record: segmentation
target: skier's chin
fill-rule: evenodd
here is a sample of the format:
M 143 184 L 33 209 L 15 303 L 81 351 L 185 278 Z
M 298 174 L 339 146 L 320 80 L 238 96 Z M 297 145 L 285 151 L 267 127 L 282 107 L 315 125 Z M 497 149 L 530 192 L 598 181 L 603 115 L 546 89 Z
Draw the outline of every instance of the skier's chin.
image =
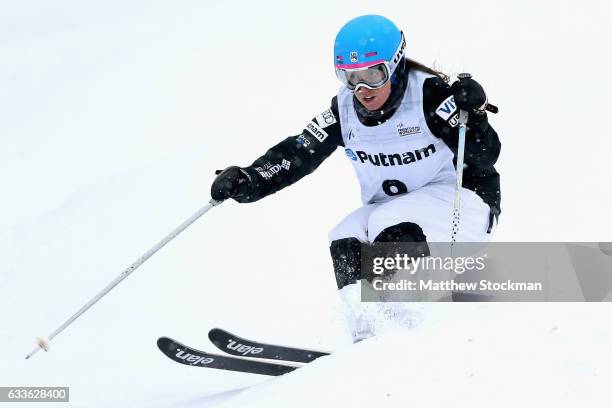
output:
M 381 109 L 381 108 L 389 97 L 391 92 L 390 82 L 388 82 L 380 88 L 373 90 L 362 88 L 356 91 L 356 96 L 359 101 L 367 110 L 371 111 L 375 111 Z
M 363 106 L 370 111 L 374 111 L 380 109 L 384 103 L 380 103 L 380 97 L 376 96 L 373 96 L 369 97 L 364 97 L 360 98 L 360 101 Z

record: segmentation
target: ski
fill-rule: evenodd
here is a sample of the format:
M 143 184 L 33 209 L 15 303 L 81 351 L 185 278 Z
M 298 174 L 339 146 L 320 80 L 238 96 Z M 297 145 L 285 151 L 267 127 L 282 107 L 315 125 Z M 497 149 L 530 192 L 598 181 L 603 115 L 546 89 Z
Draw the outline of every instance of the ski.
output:
M 271 362 L 251 360 L 245 358 L 213 354 L 194 349 L 183 344 L 169 337 L 160 337 L 157 341 L 157 346 L 167 357 L 176 362 L 181 364 L 198 367 L 205 367 L 233 371 L 274 376 L 279 376 L 292 371 L 299 367 Z
M 225 330 L 218 328 L 214 328 L 210 330 L 208 335 L 211 342 L 219 349 L 231 355 L 245 357 L 261 358 L 265 359 L 304 363 L 308 363 L 320 357 L 328 355 L 331 353 L 300 348 L 283 346 L 263 343 L 246 339 L 235 335 Z

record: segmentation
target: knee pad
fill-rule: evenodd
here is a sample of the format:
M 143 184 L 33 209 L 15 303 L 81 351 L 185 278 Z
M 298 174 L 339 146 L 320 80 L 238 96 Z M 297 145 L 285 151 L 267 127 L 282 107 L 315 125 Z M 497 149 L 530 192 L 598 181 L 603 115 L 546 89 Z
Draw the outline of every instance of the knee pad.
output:
M 426 242 L 426 237 L 419 225 L 409 222 L 404 222 L 386 228 L 375 238 L 374 242 Z
M 345 238 L 333 241 L 330 246 L 330 251 L 338 289 L 342 289 L 343 287 L 356 282 L 361 278 L 361 242 L 356 238 L 353 237 L 349 238 Z
M 409 222 L 404 222 L 385 228 L 375 239 L 373 245 L 384 248 L 384 252 L 386 252 L 386 256 L 391 257 L 399 253 L 405 253 L 411 257 L 425 257 L 430 256 L 430 252 L 425 235 L 419 225 Z M 414 243 L 409 245 L 402 245 L 402 243 Z

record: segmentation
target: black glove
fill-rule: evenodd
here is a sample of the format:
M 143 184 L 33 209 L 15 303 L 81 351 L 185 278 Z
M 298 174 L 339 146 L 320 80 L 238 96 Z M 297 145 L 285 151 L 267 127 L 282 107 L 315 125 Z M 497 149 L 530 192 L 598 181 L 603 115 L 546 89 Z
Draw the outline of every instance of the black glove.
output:
M 458 108 L 469 112 L 478 111 L 484 111 L 487 103 L 487 97 L 481 85 L 471 78 L 463 78 L 458 80 L 451 85 L 451 90 L 454 96 L 455 103 Z
M 251 185 L 251 178 L 245 170 L 237 166 L 231 166 L 222 171 L 218 169 L 216 172 L 217 176 L 213 182 L 211 189 L 211 197 L 217 201 L 222 201 L 229 198 L 236 198 L 245 195 L 249 192 Z

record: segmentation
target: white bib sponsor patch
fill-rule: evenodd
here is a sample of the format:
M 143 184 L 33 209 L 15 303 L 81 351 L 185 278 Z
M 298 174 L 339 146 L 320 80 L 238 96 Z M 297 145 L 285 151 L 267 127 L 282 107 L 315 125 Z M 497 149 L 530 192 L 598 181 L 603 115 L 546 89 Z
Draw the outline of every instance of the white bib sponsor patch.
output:
M 436 110 L 437 115 L 443 119 L 448 120 L 451 116 L 457 109 L 454 100 L 454 96 L 450 96 L 440 104 Z
M 328 109 L 315 117 L 316 121 L 321 128 L 324 128 L 337 122 L 337 121 L 331 109 Z
M 312 121 L 307 124 L 306 128 L 315 138 L 321 142 L 323 142 L 328 136 L 329 135 L 314 122 Z
M 399 136 L 407 136 L 421 133 L 421 129 L 419 125 L 417 124 L 405 124 L 404 122 L 398 121 L 400 122 L 396 122 L 396 126 L 398 133 Z

